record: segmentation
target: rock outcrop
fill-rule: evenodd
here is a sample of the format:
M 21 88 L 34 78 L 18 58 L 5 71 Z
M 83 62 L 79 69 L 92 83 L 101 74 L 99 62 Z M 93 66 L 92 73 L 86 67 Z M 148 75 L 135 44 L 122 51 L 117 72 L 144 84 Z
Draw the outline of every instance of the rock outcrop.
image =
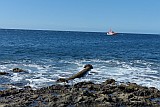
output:
M 16 106 L 17 107 L 40 107 L 91 107 L 116 107 L 114 106 L 120 107 L 118 106 L 125 107 L 133 107 L 131 106 L 138 107 L 159 107 L 160 105 L 160 92 L 158 89 L 151 87 L 150 88 L 141 86 L 134 83 L 130 83 L 117 85 L 115 80 L 111 79 L 99 84 L 95 84 L 91 82 L 81 82 L 71 86 L 72 85 L 55 85 L 35 90 L 32 90 L 32 88 L 28 86 L 29 87 L 25 87 L 22 89 L 11 89 L 3 91 L 0 91 L 0 106 L 12 107 Z
M 86 64 L 88 65 L 85 65 L 83 70 L 82 70 L 76 74 L 68 78 L 60 78 L 56 81 L 59 82 L 69 82 L 67 81 L 72 80 L 76 78 L 80 78 L 86 75 L 88 71 L 89 71 L 94 68 L 93 67 L 91 64 Z

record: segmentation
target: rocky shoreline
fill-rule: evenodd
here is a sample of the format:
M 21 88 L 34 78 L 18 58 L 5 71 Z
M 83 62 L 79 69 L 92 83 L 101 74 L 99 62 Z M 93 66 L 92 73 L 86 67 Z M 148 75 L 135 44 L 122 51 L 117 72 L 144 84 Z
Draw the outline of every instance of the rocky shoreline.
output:
M 114 106 L 123 107 L 133 107 L 131 106 L 144 107 L 148 106 L 155 107 L 160 107 L 160 90 L 157 89 L 153 87 L 147 88 L 149 87 L 145 87 L 135 84 L 137 83 L 127 83 L 117 84 L 115 80 L 114 79 L 110 79 L 100 84 L 95 84 L 91 82 L 82 82 L 72 85 L 54 85 L 35 90 L 28 86 L 23 88 L 24 89 L 16 89 L 14 88 L 2 91 L 0 91 L 0 107 L 116 107 Z

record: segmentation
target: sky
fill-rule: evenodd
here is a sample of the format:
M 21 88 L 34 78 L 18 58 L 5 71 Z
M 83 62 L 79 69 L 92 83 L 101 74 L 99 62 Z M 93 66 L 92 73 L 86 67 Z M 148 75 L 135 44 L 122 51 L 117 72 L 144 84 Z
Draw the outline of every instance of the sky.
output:
M 78 31 L 101 32 L 107 32 L 111 27 L 115 32 L 144 33 L 156 33 L 160 34 L 160 0 L 0 0 L 0 28 L 15 29 L 30 29 L 53 30 Z

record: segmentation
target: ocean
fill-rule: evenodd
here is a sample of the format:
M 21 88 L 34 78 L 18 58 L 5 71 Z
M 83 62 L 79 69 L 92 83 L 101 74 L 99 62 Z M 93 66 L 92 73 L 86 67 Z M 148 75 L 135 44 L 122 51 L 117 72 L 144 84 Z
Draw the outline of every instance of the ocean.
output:
M 69 82 L 68 84 L 73 84 L 78 82 L 87 81 L 91 81 L 95 83 L 99 83 L 103 82 L 108 79 L 115 79 L 118 83 L 129 82 L 136 83 L 143 86 L 160 88 L 160 35 L 152 34 L 146 34 L 120 33 L 114 36 L 108 36 L 103 32 L 84 32 L 62 31 L 29 30 L 7 29 L 0 29 L 0 72 L 8 72 L 8 75 L 0 75 L 0 90 L 2 90 L 13 87 L 20 88 L 26 86 L 30 86 L 34 88 L 39 88 L 57 84 L 56 81 L 59 78 L 65 78 L 71 76 L 76 73 L 83 69 L 85 64 L 92 64 L 93 68 L 85 77 L 79 78 Z M 20 68 L 28 72 L 16 73 L 12 72 L 12 68 Z

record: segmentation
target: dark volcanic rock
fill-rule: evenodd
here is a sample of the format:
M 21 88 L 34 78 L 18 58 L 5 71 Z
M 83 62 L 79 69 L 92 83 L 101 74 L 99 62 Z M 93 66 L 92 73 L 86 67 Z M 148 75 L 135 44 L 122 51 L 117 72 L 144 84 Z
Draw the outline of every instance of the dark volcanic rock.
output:
M 4 72 L 0 72 L 0 75 L 6 75 L 10 73 Z
M 108 84 L 115 84 L 116 81 L 114 79 L 110 79 L 108 80 L 107 80 L 103 83 Z
M 160 105 L 160 91 L 157 89 L 152 87 L 152 88 L 143 87 L 138 85 L 134 83 L 132 83 L 117 85 L 115 84 L 115 80 L 111 79 L 101 84 L 95 84 L 91 82 L 82 82 L 78 83 L 73 86 L 67 85 L 55 85 L 43 88 L 36 90 L 32 90 L 32 88 L 30 87 L 24 87 L 24 89 L 11 89 L 3 91 L 0 91 L 0 106 L 12 107 L 16 106 L 17 107 L 29 107 L 80 107 L 112 107 L 119 106 L 124 107 L 128 106 L 141 107 L 149 106 L 154 107 L 159 107 Z
M 24 70 L 19 68 L 15 68 L 11 71 L 16 72 L 27 72 Z

